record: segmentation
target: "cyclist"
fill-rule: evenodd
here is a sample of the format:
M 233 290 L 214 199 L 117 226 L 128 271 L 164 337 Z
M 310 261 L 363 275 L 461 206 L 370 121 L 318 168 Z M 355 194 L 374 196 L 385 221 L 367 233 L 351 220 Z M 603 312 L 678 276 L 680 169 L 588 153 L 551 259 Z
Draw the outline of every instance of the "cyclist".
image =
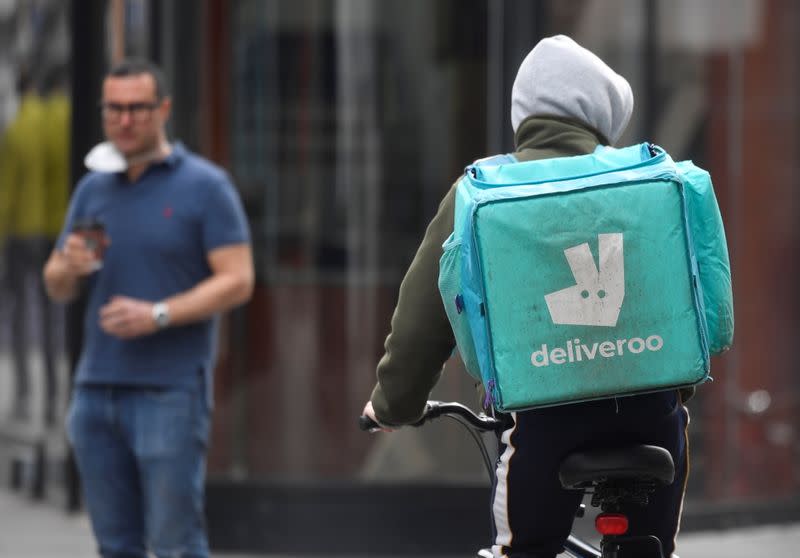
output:
M 562 490 L 557 474 L 559 462 L 570 450 L 632 442 L 659 445 L 671 452 L 677 470 L 674 484 L 656 490 L 648 506 L 628 509 L 630 535 L 655 534 L 662 541 L 665 557 L 672 554 L 680 517 L 688 468 L 686 433 L 688 418 L 683 402 L 692 392 L 671 390 L 650 394 L 593 401 L 511 413 L 508 428 L 501 433 L 492 499 L 493 556 L 512 558 L 549 558 L 559 554 L 570 531 L 582 495 Z M 541 40 L 521 63 L 512 90 L 511 120 L 515 135 L 515 157 L 521 161 L 592 153 L 598 145 L 610 145 L 619 140 L 631 117 L 634 103 L 630 85 L 598 57 L 568 37 L 561 35 Z M 438 268 L 443 243 L 453 228 L 455 185 L 446 193 L 402 282 L 383 356 L 377 366 L 377 383 L 363 413 L 387 428 L 416 422 L 422 414 L 426 402 L 456 344 L 437 288 Z

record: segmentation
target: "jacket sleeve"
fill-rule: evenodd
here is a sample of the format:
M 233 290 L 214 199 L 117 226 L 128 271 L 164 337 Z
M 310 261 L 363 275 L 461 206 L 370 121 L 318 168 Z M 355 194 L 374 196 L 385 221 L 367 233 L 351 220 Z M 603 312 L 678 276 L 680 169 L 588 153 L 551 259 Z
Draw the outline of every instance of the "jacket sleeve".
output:
M 401 284 L 398 299 L 391 322 L 391 330 L 385 341 L 385 352 L 377 367 L 377 384 L 372 393 L 371 399 L 377 417 L 382 423 L 396 425 L 413 423 L 421 417 L 430 392 L 440 377 L 443 365 L 451 355 L 456 343 L 438 289 L 439 261 L 442 253 L 442 245 L 453 230 L 455 190 L 455 184 L 448 192 L 440 204 L 436 215 L 428 226 L 423 240 Z

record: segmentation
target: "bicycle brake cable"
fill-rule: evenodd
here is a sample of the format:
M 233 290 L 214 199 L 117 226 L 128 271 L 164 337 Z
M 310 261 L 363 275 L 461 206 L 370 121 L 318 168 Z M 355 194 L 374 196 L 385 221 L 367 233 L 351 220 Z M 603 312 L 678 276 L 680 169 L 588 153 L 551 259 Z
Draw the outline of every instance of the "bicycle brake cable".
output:
M 493 482 L 494 476 L 494 470 L 491 463 L 491 459 L 485 444 L 476 429 L 465 420 L 458 416 L 445 414 L 444 417 L 451 419 L 463 426 L 470 435 L 480 451 L 490 482 Z

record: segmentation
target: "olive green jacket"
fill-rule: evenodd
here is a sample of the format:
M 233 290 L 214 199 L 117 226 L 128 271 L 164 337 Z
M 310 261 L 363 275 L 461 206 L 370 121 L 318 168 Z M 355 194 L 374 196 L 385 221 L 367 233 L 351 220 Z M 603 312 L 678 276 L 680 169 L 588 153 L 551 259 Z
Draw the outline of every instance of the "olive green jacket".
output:
M 377 418 L 384 424 L 396 425 L 412 423 L 421 417 L 430 392 L 440 377 L 443 366 L 450 356 L 455 346 L 455 341 L 438 288 L 439 262 L 443 252 L 442 245 L 453 230 L 455 189 L 454 183 L 440 203 L 437 213 L 428 226 L 421 244 L 400 286 L 398 302 L 391 321 L 391 330 L 385 341 L 385 352 L 377 367 L 377 383 L 371 397 Z M 598 145 L 607 141 L 597 132 L 570 120 L 547 117 L 531 117 L 521 123 L 515 137 L 515 157 L 522 161 L 592 153 Z

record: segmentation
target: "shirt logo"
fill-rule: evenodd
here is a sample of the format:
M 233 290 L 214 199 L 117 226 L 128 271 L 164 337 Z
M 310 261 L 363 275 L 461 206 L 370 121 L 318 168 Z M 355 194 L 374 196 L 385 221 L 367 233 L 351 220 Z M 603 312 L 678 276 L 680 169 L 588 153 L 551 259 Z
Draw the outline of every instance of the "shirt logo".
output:
M 615 326 L 617 322 L 625 294 L 624 276 L 623 233 L 598 234 L 599 256 L 599 270 L 596 264 L 587 242 L 564 250 L 568 264 L 576 281 L 575 285 L 547 294 L 545 298 L 552 321 L 556 324 L 593 326 Z

